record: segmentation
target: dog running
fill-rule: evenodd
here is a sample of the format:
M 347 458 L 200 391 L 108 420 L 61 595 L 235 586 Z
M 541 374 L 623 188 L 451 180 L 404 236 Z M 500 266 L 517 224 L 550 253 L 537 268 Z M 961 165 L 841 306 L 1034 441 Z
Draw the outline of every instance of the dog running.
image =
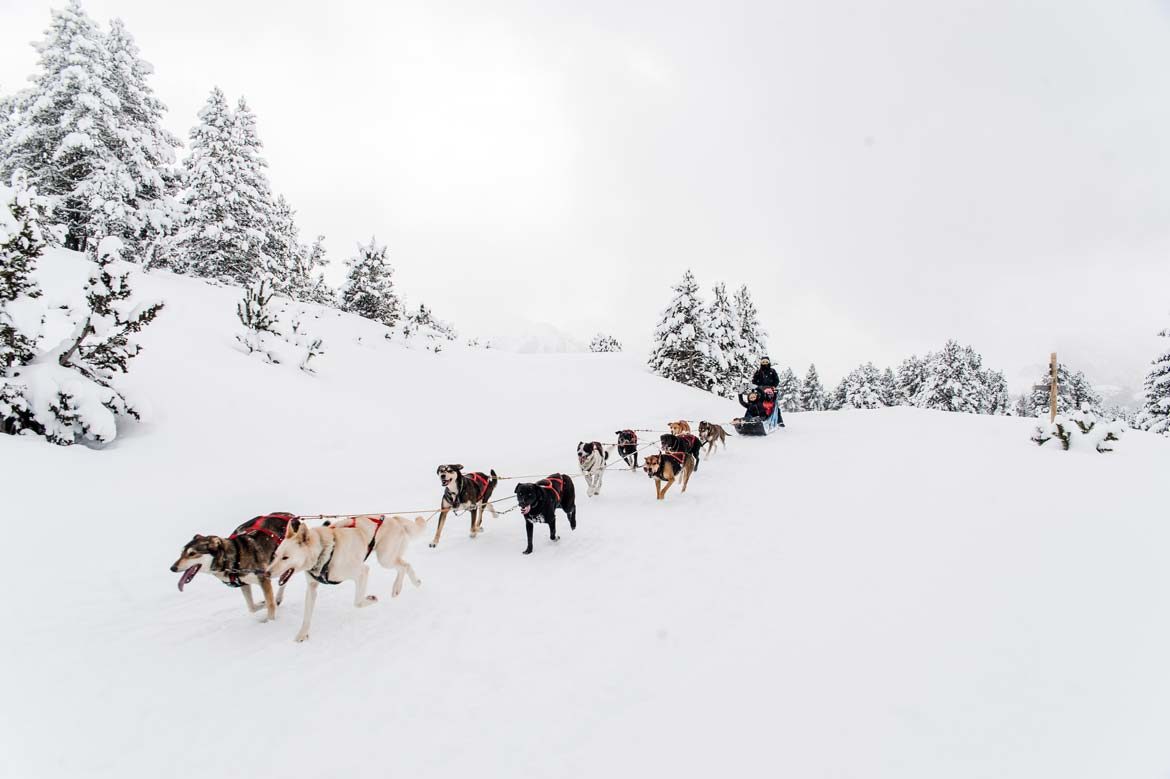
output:
M 477 472 L 464 474 L 462 464 L 447 464 L 438 466 L 437 473 L 444 488 L 436 531 L 430 547 L 437 547 L 448 513 L 452 510 L 467 510 L 471 511 L 470 535 L 473 539 L 483 530 L 482 523 L 484 509 L 491 512 L 495 516 L 499 516 L 490 501 L 498 480 L 495 470 L 490 470 L 490 476 Z
M 554 473 L 536 483 L 521 483 L 514 487 L 520 510 L 526 521 L 527 547 L 523 554 L 531 554 L 533 550 L 533 527 L 535 523 L 545 523 L 549 526 L 550 538 L 554 542 L 559 540 L 556 531 L 556 521 L 555 512 L 558 507 L 566 514 L 572 531 L 576 529 L 575 489 L 571 477 L 561 473 Z
M 638 466 L 638 439 L 635 431 L 627 429 L 625 430 L 616 431 L 617 441 L 617 452 L 630 467 L 630 470 L 636 470 Z
M 296 520 L 292 514 L 279 512 L 256 517 L 241 525 L 228 537 L 196 535 L 183 548 L 178 559 L 171 567 L 172 572 L 183 571 L 177 587 L 182 591 L 202 569 L 207 571 L 228 586 L 240 589 L 250 614 L 266 607 L 266 615 L 262 621 L 274 620 L 276 607 L 282 602 L 284 589 L 283 582 L 275 596 L 267 569 L 291 522 Z M 264 606 L 254 603 L 251 586 L 258 583 L 264 594 Z
M 658 500 L 664 500 L 666 493 L 674 483 L 681 475 L 682 487 L 681 492 L 685 493 L 692 472 L 694 468 L 694 457 L 688 453 L 663 451 L 663 453 L 654 455 L 647 455 L 644 459 L 643 469 L 649 478 L 655 480 L 656 496 Z
M 694 458 L 693 470 L 697 472 L 699 465 L 699 460 L 703 445 L 699 437 L 689 433 L 683 433 L 677 434 L 671 433 L 660 436 L 660 444 L 663 452 L 682 452 L 690 454 Z
M 726 441 L 727 435 L 725 429 L 719 424 L 705 421 L 701 421 L 699 425 L 699 438 L 707 447 L 707 455 L 709 459 L 715 450 L 717 444 L 722 444 L 723 448 L 726 449 Z
M 369 570 L 366 560 L 374 551 L 382 567 L 398 569 L 391 597 L 400 593 L 404 577 L 408 576 L 416 587 L 422 584 L 403 554 L 410 539 L 425 532 L 425 518 L 417 517 L 413 522 L 397 516 L 386 517 L 365 515 L 347 519 L 340 525 L 329 525 L 313 528 L 297 518 L 291 521 L 268 569 L 269 575 L 276 578 L 283 587 L 295 572 L 305 571 L 308 585 L 302 625 L 295 638 L 298 643 L 308 639 L 318 589 L 321 584 L 334 585 L 347 581 L 355 582 L 354 606 L 361 608 L 377 602 L 377 596 L 366 594 Z
M 579 442 L 577 448 L 578 462 L 587 484 L 587 496 L 591 497 L 600 494 L 601 486 L 609 455 L 609 450 L 602 444 L 598 442 Z

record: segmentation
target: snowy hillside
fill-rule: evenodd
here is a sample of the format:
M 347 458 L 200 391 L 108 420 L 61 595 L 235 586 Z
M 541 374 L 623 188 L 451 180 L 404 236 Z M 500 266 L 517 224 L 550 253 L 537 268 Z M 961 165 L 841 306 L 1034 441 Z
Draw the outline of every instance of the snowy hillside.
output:
M 372 323 L 329 310 L 310 324 L 326 346 L 317 376 L 242 354 L 234 348 L 236 290 L 159 272 L 133 280 L 141 294 L 168 300 L 125 384 L 152 402 L 151 420 L 126 426 L 104 451 L 0 436 L 9 536 L 5 639 L 1 642 L 0 775 L 15 777 L 238 776 L 510 776 L 1077 777 L 1162 777 L 1170 771 L 1163 726 L 1170 719 L 1169 528 L 1162 510 L 1170 441 L 1132 432 L 1109 457 L 1033 447 L 1026 420 L 902 409 L 793 414 L 786 430 L 766 439 L 730 439 L 727 451 L 703 462 L 688 491 L 658 504 L 644 475 L 611 470 L 599 498 L 580 497 L 579 527 L 554 544 L 538 531 L 534 554 L 525 558 L 520 514 L 486 519 L 484 536 L 468 539 L 466 516 L 450 519 L 438 549 L 416 542 L 407 554 L 424 583 L 389 599 L 392 572 L 375 567 L 370 587 L 382 602 L 357 611 L 349 584 L 321 591 L 310 642 L 295 645 L 305 586 L 295 578 L 275 623 L 259 624 L 237 593 L 202 575 L 180 593 L 169 567 L 194 532 L 221 534 L 259 512 L 377 512 L 437 506 L 436 464 L 454 462 L 507 475 L 573 471 L 578 439 L 610 441 L 619 427 L 658 428 L 674 417 L 730 419 L 735 404 L 650 376 L 635 355 L 522 355 L 452 347 L 437 355 L 387 343 Z

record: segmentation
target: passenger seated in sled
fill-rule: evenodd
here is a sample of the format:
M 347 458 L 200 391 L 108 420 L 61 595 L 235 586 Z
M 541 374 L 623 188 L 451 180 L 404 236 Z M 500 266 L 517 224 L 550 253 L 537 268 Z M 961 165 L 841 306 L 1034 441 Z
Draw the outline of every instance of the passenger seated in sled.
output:
M 761 422 L 770 418 L 775 413 L 778 426 L 784 426 L 777 400 L 776 389 L 772 387 L 755 388 L 745 394 L 741 394 L 738 398 L 739 402 L 747 410 L 743 421 L 748 422 L 756 421 Z

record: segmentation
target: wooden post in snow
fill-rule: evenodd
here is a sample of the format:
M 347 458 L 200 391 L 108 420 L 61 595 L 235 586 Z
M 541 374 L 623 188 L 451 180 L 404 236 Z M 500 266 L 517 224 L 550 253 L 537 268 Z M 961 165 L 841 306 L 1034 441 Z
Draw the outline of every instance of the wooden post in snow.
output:
M 1054 422 L 1057 411 L 1058 383 L 1058 370 L 1057 355 L 1054 351 L 1050 356 L 1050 422 Z

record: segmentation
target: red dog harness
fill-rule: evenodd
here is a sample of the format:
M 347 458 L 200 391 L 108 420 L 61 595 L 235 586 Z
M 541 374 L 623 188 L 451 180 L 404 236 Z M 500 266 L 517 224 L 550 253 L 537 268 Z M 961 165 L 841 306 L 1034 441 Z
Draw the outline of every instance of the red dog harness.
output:
M 468 473 L 466 477 L 473 481 L 479 489 L 479 493 L 481 497 L 487 490 L 491 480 L 485 475 L 478 472 Z
M 560 477 L 554 477 L 550 476 L 537 483 L 542 488 L 550 490 L 554 495 L 559 505 L 561 501 L 561 496 L 564 486 L 564 479 Z M 559 486 L 554 488 L 551 482 L 557 482 Z
M 676 462 L 679 469 L 683 468 L 687 454 L 686 452 L 663 452 L 662 456 L 670 458 Z
M 689 449 L 693 449 L 699 439 L 694 434 L 682 434 L 675 437 Z
M 375 523 L 375 529 L 367 548 L 367 552 L 364 559 L 368 559 L 374 548 L 378 532 L 385 520 L 385 516 L 376 517 L 364 517 Z M 357 516 L 350 519 L 351 524 L 340 527 L 352 528 L 356 528 L 357 524 Z
M 287 529 L 287 524 L 292 520 L 296 518 L 295 515 L 285 512 L 277 512 L 269 515 L 263 515 L 256 517 L 248 528 L 241 532 L 234 532 L 229 538 L 234 539 L 241 535 L 251 535 L 257 533 L 264 533 L 274 538 L 279 542 L 283 540 L 284 536 L 270 529 L 263 526 L 264 521 L 271 519 L 283 522 Z

